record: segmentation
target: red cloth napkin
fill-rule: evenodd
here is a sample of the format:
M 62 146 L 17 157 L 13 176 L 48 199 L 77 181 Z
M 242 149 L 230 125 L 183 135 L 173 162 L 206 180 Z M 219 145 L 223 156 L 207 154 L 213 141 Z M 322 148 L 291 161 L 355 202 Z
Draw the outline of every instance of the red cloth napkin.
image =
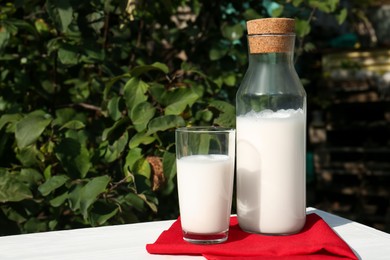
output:
M 319 259 L 323 260 L 340 259 L 358 259 L 350 248 L 328 225 L 322 218 L 315 214 L 307 215 L 306 223 L 302 231 L 297 234 L 285 236 L 268 236 L 257 234 L 248 233 L 241 230 L 236 217 L 231 217 L 230 223 L 229 236 L 227 241 L 221 244 L 205 245 L 192 244 L 183 240 L 180 218 L 174 222 L 170 228 L 161 234 L 155 243 L 146 245 L 147 251 L 152 254 L 191 255 L 202 255 L 208 259 L 245 259 L 249 260 L 253 259 L 276 260 L 288 259 L 291 260 L 300 259 L 315 260 Z

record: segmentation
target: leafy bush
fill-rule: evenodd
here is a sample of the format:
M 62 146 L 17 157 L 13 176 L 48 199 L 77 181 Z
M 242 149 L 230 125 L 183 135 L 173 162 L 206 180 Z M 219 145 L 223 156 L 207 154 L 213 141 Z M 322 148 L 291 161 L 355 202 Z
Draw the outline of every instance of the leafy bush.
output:
M 210 125 L 235 126 L 234 98 L 237 85 L 246 69 L 245 20 L 262 17 L 287 15 L 297 16 L 297 33 L 302 42 L 298 48 L 309 48 L 302 40 L 310 31 L 310 13 L 297 11 L 319 9 L 325 12 L 335 12 L 339 1 L 289 1 L 274 6 L 272 1 L 253 1 L 225 3 L 198 0 L 144 1 L 95 0 L 91 1 L 18 0 L 2 4 L 0 10 L 0 235 L 133 222 L 176 217 L 178 213 L 175 181 L 174 128 L 187 125 Z

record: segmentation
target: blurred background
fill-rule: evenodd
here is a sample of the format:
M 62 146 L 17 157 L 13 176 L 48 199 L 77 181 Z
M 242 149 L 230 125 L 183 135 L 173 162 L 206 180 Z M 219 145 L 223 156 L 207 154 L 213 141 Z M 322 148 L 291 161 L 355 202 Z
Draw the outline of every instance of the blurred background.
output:
M 178 212 L 176 183 L 174 129 L 186 125 L 210 125 L 235 126 L 235 94 L 247 67 L 246 20 L 267 17 L 290 17 L 296 19 L 295 66 L 308 95 L 307 164 L 307 204 L 390 233 L 390 1 L 358 0 L 213 1 L 191 0 L 99 0 L 85 1 L 25 0 L 7 1 L 0 0 L 0 235 L 4 235 L 177 218 Z

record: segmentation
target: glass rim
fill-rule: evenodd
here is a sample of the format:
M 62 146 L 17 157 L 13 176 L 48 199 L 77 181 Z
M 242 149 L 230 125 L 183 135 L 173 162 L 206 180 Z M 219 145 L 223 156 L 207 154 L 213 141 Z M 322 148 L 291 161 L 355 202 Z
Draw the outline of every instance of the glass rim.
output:
M 218 126 L 188 126 L 186 127 L 182 127 L 176 128 L 176 132 L 187 132 L 206 133 L 224 133 L 235 132 L 235 128 L 226 127 Z

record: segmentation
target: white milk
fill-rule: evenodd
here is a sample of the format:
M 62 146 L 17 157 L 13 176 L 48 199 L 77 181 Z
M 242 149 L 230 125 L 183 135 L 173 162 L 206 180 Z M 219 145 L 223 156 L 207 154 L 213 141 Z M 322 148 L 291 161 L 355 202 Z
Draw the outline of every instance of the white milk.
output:
M 306 205 L 305 188 L 305 115 L 302 109 L 294 110 L 290 109 L 274 112 L 266 110 L 259 113 L 251 112 L 243 116 L 237 116 L 237 212 L 240 227 L 246 231 L 270 234 L 285 234 L 298 232 L 303 226 L 305 222 L 305 209 Z
M 208 234 L 213 234 L 226 231 L 228 229 L 230 216 L 234 174 L 234 163 L 233 159 L 226 155 L 194 155 L 181 158 L 177 160 L 177 170 L 178 190 L 180 211 L 182 227 L 186 232 Z

